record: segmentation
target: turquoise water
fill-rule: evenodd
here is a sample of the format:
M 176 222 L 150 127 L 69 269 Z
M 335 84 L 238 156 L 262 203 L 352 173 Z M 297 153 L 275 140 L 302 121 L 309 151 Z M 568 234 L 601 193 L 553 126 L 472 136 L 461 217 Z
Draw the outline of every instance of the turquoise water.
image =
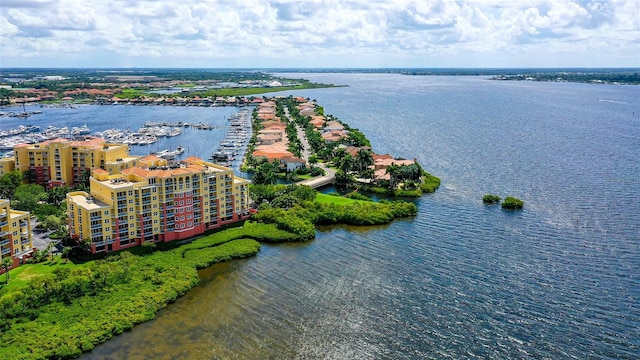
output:
M 429 171 L 442 178 L 441 190 L 417 200 L 420 215 L 380 227 L 323 227 L 311 243 L 264 246 L 256 258 L 216 265 L 201 272 L 202 284 L 159 313 L 158 317 L 100 346 L 82 358 L 142 359 L 241 358 L 359 359 L 486 358 L 638 358 L 640 347 L 640 87 L 561 83 L 499 82 L 476 77 L 427 77 L 367 74 L 304 74 L 310 80 L 350 85 L 346 87 L 291 92 L 315 99 L 330 113 L 368 135 L 376 152 L 417 159 Z M 161 116 L 183 119 L 212 116 L 211 121 L 225 121 L 220 109 L 121 107 L 88 107 L 81 117 L 70 115 L 67 126 L 133 122 Z M 480 202 L 485 192 L 524 199 L 526 208 L 520 212 L 508 212 Z M 215 132 L 205 138 L 193 137 L 188 146 L 210 150 Z M 114 111 L 127 112 L 115 119 Z

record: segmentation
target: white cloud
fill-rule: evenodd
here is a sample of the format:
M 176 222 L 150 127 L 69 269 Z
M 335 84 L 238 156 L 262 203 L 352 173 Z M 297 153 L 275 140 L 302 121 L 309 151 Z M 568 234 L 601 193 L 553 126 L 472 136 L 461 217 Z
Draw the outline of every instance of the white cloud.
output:
M 4 0 L 0 5 L 0 66 L 168 66 L 236 67 L 312 66 L 316 67 L 403 66 L 640 66 L 640 2 L 633 0 L 598 1 L 594 0 L 503 0 L 498 3 L 494 0 L 368 1 L 314 0 L 310 1 L 282 0 L 261 1 L 197 0 L 170 1 L 166 0 Z

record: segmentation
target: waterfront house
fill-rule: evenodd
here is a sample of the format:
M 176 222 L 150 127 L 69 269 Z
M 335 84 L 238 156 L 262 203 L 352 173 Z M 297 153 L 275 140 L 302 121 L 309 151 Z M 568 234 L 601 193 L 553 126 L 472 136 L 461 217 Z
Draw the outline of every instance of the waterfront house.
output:
M 344 138 L 348 137 L 348 135 L 342 130 L 334 130 L 330 131 L 324 132 L 320 135 L 325 142 L 330 143 L 337 142 Z
M 326 119 L 324 116 L 320 115 L 313 115 L 315 116 L 311 116 L 310 124 L 317 130 L 318 130 L 322 129 L 325 125 L 326 123 Z
M 295 171 L 296 169 L 303 168 L 306 166 L 306 161 L 300 158 L 299 158 L 292 155 L 290 156 L 285 156 L 281 158 L 280 159 L 280 167 L 285 169 L 288 172 Z

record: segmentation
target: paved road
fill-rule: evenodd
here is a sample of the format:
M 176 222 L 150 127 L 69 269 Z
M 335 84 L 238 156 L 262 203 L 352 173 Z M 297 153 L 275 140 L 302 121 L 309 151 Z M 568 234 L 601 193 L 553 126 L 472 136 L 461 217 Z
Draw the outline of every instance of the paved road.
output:
M 46 248 L 50 242 L 57 242 L 49 238 L 49 234 L 53 231 L 48 230 L 44 230 L 36 227 L 37 223 L 38 222 L 34 219 L 31 220 L 32 238 L 32 243 L 33 247 L 39 249 L 37 250 L 42 250 Z
M 320 176 L 305 180 L 300 181 L 295 184 L 302 185 L 306 185 L 311 187 L 316 188 L 333 183 L 335 176 L 335 170 L 327 167 L 323 164 L 318 164 L 318 166 L 324 170 L 326 174 L 324 176 Z M 307 162 L 311 153 L 310 146 L 307 139 L 304 131 L 298 124 L 294 124 L 296 127 L 297 135 L 301 142 L 303 146 L 303 150 L 301 153 L 301 158 Z M 284 109 L 285 117 L 291 122 L 292 120 L 289 114 L 289 109 L 285 105 Z

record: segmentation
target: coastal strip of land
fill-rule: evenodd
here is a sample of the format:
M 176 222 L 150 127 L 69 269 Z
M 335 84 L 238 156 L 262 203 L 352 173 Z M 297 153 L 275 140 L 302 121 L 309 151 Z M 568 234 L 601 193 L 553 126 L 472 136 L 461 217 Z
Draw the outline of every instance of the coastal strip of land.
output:
M 308 185 L 258 183 L 250 186 L 251 197 L 258 210 L 249 220 L 208 232 L 205 237 L 162 243 L 146 242 L 140 246 L 108 254 L 102 259 L 54 255 L 39 257 L 45 262 L 25 264 L 8 272 L 6 284 L 0 288 L 0 343 L 5 344 L 0 350 L 0 357 L 14 359 L 60 359 L 76 357 L 139 323 L 152 319 L 158 311 L 176 300 L 199 282 L 197 270 L 215 263 L 252 256 L 258 253 L 261 242 L 297 242 L 315 239 L 317 225 L 343 224 L 363 226 L 385 224 L 397 219 L 416 215 L 418 209 L 414 203 L 401 201 L 375 201 L 355 190 L 346 196 L 320 194 Z M 316 116 L 323 116 L 323 108 L 307 99 L 289 97 L 283 100 L 263 99 L 268 105 L 257 107 L 252 116 L 257 129 L 265 125 L 258 115 L 262 108 L 262 117 L 273 108 L 285 124 L 280 137 L 286 138 L 288 148 L 304 160 L 300 163 L 294 160 L 292 166 L 285 161 L 261 161 L 254 175 L 254 180 L 260 166 L 284 168 L 284 173 L 317 171 L 316 180 L 326 178 L 333 181 L 339 173 L 343 178 L 358 178 L 364 166 L 348 158 L 344 141 L 357 142 L 366 148 L 359 153 L 365 154 L 368 141 L 360 131 L 329 117 L 319 129 L 311 130 L 312 117 L 302 115 L 311 111 Z M 380 174 L 389 176 L 380 183 L 392 194 L 414 180 L 402 176 L 398 169 L 419 169 L 411 163 L 390 172 L 381 168 Z M 254 160 L 259 132 L 249 145 L 248 158 Z M 367 166 L 367 174 L 375 173 L 374 162 Z M 385 160 L 401 161 L 385 155 Z M 326 139 L 321 136 L 323 128 L 327 132 Z M 314 176 L 307 179 L 312 186 Z M 319 141 L 329 145 L 321 148 Z M 422 177 L 422 171 L 415 176 Z

